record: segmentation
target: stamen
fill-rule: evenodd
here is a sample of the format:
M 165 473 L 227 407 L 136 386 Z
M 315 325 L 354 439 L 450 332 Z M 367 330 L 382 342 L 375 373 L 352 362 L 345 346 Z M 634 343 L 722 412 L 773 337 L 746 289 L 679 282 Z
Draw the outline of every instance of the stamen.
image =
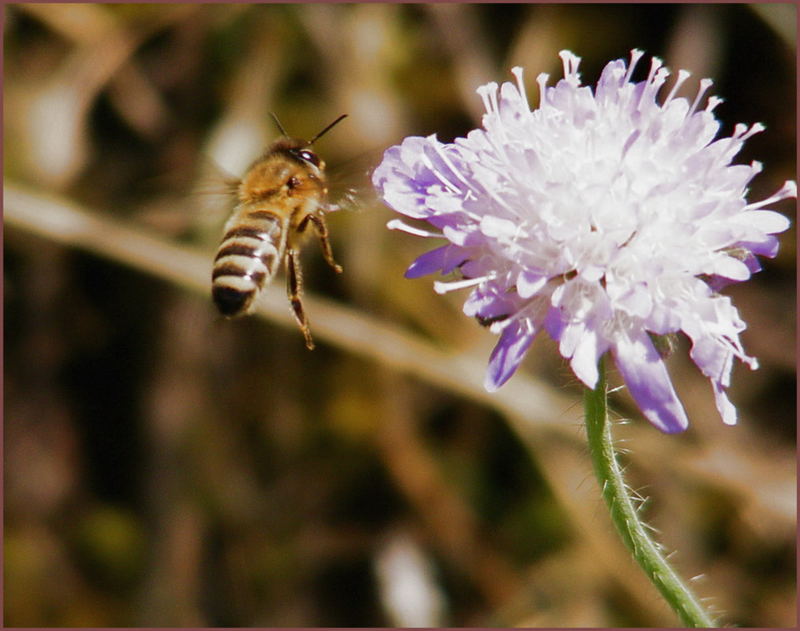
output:
M 499 106 L 497 97 L 498 87 L 498 83 L 492 82 L 488 84 L 489 90 L 488 96 L 491 104 L 491 112 L 495 113 L 499 113 Z
M 484 108 L 488 114 L 490 111 L 490 104 L 488 95 L 489 93 L 489 85 L 481 85 L 476 91 L 482 99 Z
M 399 219 L 393 219 L 388 222 L 387 223 L 386 227 L 391 230 L 400 230 L 416 236 L 435 238 L 443 238 L 442 234 L 420 229 L 405 223 Z
M 662 107 L 666 106 L 674 97 L 680 87 L 685 81 L 685 80 L 691 76 L 691 72 L 682 69 L 678 71 L 678 76 L 675 83 L 665 100 Z
M 527 110 L 530 112 L 530 108 L 523 79 L 523 70 L 520 66 L 515 66 L 511 71 L 514 75 L 517 80 L 517 86 L 518 90 Z
M 716 96 L 710 96 L 707 103 L 705 110 L 710 113 L 721 103 L 725 100 Z
M 643 51 L 634 48 L 631 52 L 631 60 L 627 71 L 624 78 L 623 83 L 629 82 L 633 73 L 634 69 L 637 64 L 639 60 L 643 55 Z
M 690 117 L 695 111 L 701 99 L 704 94 L 713 83 L 711 79 L 705 78 L 701 80 L 699 89 L 694 101 L 691 106 L 687 113 L 686 118 Z
M 539 97 L 540 95 L 539 107 L 542 108 L 546 103 L 546 85 L 549 78 L 549 73 L 540 73 L 537 77 L 536 81 L 539 87 Z
M 437 144 L 434 145 L 434 149 L 438 155 L 450 170 L 462 183 L 466 185 L 467 189 L 473 190 L 472 183 L 467 179 L 464 176 L 453 164 L 442 149 L 441 145 Z M 461 189 L 454 189 L 454 192 L 460 192 Z
M 458 281 L 434 281 L 434 291 L 439 294 L 444 294 L 456 290 L 477 285 L 485 281 L 491 280 L 496 277 L 495 272 L 481 277 L 466 279 Z
M 762 132 L 767 128 L 763 124 L 759 123 L 755 123 L 741 136 L 740 140 L 744 141 L 756 134 Z
M 763 200 L 749 204 L 744 209 L 750 210 L 757 209 L 781 200 L 798 196 L 797 195 L 797 185 L 795 181 L 791 180 L 785 182 L 783 186 L 775 193 L 771 196 Z
M 563 50 L 558 53 L 562 60 L 564 79 L 571 84 L 576 85 L 579 83 L 578 69 L 581 59 L 569 50 Z

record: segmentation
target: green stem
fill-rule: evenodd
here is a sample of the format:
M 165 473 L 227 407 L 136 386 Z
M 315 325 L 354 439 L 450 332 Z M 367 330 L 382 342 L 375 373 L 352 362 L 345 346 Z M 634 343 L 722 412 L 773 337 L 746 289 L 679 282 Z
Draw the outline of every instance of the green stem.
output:
M 651 581 L 687 627 L 713 627 L 717 626 L 688 587 L 671 567 L 639 517 L 636 507 L 623 478 L 622 471 L 615 454 L 611 432 L 611 424 L 607 411 L 607 400 L 604 361 L 600 361 L 600 377 L 594 390 L 586 390 L 584 397 L 587 433 L 594 468 L 613 521 L 625 544 Z

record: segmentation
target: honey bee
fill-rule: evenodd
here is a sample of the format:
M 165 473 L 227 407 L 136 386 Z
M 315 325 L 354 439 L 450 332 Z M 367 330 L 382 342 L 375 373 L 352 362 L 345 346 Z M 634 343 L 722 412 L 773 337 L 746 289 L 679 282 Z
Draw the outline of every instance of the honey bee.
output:
M 274 119 L 283 136 L 268 147 L 264 154 L 253 163 L 242 178 L 230 183 L 235 197 L 235 206 L 225 226 L 223 236 L 215 258 L 212 274 L 212 297 L 220 313 L 229 318 L 250 313 L 260 292 L 276 273 L 281 263 L 285 264 L 287 293 L 296 320 L 304 336 L 307 349 L 312 350 L 314 345 L 302 301 L 302 274 L 299 254 L 302 241 L 309 226 L 317 233 L 326 262 L 339 274 L 342 270 L 333 257 L 325 215 L 332 208 L 328 203 L 328 192 L 324 161 L 310 148 L 314 142 L 347 116 L 343 114 L 308 141 L 289 137 L 274 114 Z

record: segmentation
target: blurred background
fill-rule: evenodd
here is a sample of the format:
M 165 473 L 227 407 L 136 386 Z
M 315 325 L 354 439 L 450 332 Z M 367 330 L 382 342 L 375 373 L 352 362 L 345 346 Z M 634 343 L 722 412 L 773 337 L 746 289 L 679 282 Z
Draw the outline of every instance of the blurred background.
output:
M 796 18 L 794 5 L 383 5 L 20 4 L 4 6 L 5 626 L 674 626 L 677 622 L 616 538 L 593 478 L 581 420 L 581 390 L 550 339 L 539 337 L 518 374 L 494 396 L 482 390 L 483 370 L 496 338 L 460 313 L 464 292 L 436 296 L 429 279 L 405 280 L 401 273 L 429 244 L 384 228 L 392 213 L 369 196 L 366 175 L 385 149 L 408 135 L 462 136 L 480 123 L 479 84 L 512 79 L 510 67 L 524 65 L 532 103 L 538 103 L 537 73 L 561 77 L 560 49 L 579 54 L 584 82 L 593 85 L 604 65 L 637 47 L 693 74 L 680 93 L 693 99 L 700 77 L 713 77 L 725 136 L 740 122 L 765 124 L 736 161 L 764 161 L 765 171 L 753 181 L 750 200 L 763 200 L 796 174 Z M 742 341 L 762 365 L 755 373 L 736 366 L 730 394 L 741 415 L 737 428 L 722 426 L 709 385 L 688 359 L 685 340 L 668 365 L 690 417 L 690 430 L 678 436 L 664 436 L 643 420 L 622 390 L 614 395 L 614 409 L 631 422 L 617 424 L 630 485 L 648 499 L 644 510 L 679 570 L 727 626 L 795 626 L 795 413 L 795 225 L 753 281 L 728 291 L 748 325 Z M 221 223 L 209 163 L 238 175 L 277 134 L 270 112 L 295 136 L 310 138 L 342 112 L 350 116 L 315 145 L 329 166 L 335 190 L 362 187 L 360 203 L 329 217 L 334 253 L 346 271 L 336 276 L 311 242 L 304 253 L 307 310 L 318 349 L 310 353 L 290 315 L 281 277 L 267 290 L 257 316 L 232 322 L 218 318 L 209 297 L 210 269 Z M 792 202 L 777 207 L 795 221 Z

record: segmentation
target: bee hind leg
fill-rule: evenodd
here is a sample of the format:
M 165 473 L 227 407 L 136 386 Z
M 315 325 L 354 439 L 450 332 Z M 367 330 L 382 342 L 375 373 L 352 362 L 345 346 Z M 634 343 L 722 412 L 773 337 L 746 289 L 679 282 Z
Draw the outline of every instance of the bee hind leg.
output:
M 343 271 L 341 266 L 336 263 L 334 259 L 330 242 L 328 229 L 324 217 L 318 215 L 310 214 L 305 218 L 312 222 L 315 230 L 319 238 L 325 260 L 333 268 L 336 273 L 340 273 Z
M 287 251 L 286 261 L 287 275 L 287 294 L 293 310 L 295 318 L 304 336 L 306 345 L 309 350 L 313 350 L 315 346 L 310 331 L 301 298 L 302 290 L 302 273 L 299 255 L 299 251 L 290 247 Z

